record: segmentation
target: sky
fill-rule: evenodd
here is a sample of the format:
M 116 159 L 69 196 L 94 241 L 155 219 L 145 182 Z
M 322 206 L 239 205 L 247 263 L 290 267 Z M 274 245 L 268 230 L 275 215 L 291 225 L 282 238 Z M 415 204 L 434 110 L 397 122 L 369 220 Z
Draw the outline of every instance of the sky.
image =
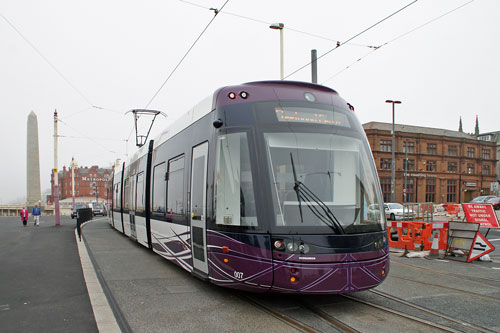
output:
M 500 130 L 497 100 L 500 76 L 500 0 L 410 0 L 354 1 L 242 0 L 156 0 L 134 1 L 1 0 L 0 5 L 0 138 L 1 145 L 0 204 L 22 202 L 26 194 L 26 137 L 28 115 L 33 110 L 38 117 L 42 192 L 50 188 L 50 173 L 54 165 L 54 139 L 53 114 L 56 109 L 59 115 L 58 170 L 70 164 L 73 156 L 80 166 L 110 167 L 117 159 L 126 160 L 136 151 L 133 116 L 127 110 L 146 107 L 164 112 L 168 116 L 157 118 L 150 135 L 154 137 L 190 108 L 222 86 L 254 81 L 280 79 L 280 32 L 269 28 L 270 23 L 283 23 L 285 76 L 287 80 L 311 81 L 310 67 L 296 71 L 310 62 L 311 50 L 316 48 L 318 55 L 318 82 L 334 89 L 353 106 L 362 123 L 373 121 L 392 122 L 392 108 L 385 100 L 390 99 L 403 101 L 396 108 L 395 123 L 456 130 L 461 116 L 465 132 L 473 132 L 477 114 L 481 133 Z M 409 6 L 370 29 L 363 31 L 409 4 Z M 210 8 L 222 9 L 216 17 Z

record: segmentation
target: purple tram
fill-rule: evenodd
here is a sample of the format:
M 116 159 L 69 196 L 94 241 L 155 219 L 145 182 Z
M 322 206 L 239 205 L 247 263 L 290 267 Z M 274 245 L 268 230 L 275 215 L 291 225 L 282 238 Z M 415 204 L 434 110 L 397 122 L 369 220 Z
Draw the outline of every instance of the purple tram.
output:
M 385 279 L 389 270 L 389 253 L 380 186 L 368 142 L 352 107 L 330 88 L 305 82 L 263 81 L 222 88 L 187 112 L 157 138 L 140 148 L 131 160 L 115 169 L 110 224 L 119 231 L 198 277 L 220 286 L 256 292 L 297 293 L 347 293 L 375 287 Z

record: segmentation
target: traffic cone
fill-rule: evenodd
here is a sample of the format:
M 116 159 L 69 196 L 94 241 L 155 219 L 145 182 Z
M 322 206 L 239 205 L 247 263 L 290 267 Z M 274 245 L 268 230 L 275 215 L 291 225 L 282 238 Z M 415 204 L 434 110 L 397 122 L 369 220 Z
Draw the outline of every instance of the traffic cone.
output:
M 434 259 L 439 258 L 439 232 L 437 229 L 434 233 L 434 235 L 431 248 L 429 255 L 425 256 L 426 259 Z

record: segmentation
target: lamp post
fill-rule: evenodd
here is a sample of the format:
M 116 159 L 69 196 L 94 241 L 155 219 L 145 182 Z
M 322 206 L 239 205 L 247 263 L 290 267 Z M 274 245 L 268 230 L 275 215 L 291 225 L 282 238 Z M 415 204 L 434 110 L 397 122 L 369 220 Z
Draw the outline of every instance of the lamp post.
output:
M 280 31 L 280 80 L 284 80 L 284 52 L 283 43 L 284 45 L 283 36 L 283 32 L 284 24 L 282 23 L 272 23 L 269 28 Z
M 391 130 L 392 138 L 392 144 L 391 148 L 392 152 L 392 162 L 391 169 L 392 173 L 391 178 L 391 202 L 395 202 L 395 104 L 401 104 L 401 101 L 386 100 L 386 103 L 391 103 L 392 105 L 392 132 Z

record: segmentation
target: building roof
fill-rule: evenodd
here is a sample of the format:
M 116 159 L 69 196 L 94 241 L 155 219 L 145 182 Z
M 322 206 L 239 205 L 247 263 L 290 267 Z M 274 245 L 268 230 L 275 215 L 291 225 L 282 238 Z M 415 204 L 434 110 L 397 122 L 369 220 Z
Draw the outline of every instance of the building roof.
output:
M 475 136 L 461 132 L 443 129 L 424 127 L 408 125 L 400 124 L 395 124 L 395 131 L 400 132 L 412 133 L 419 134 L 429 135 L 442 136 L 467 139 L 476 140 Z M 365 130 L 373 129 L 391 132 L 392 128 L 392 123 L 373 122 L 369 122 L 362 125 Z

